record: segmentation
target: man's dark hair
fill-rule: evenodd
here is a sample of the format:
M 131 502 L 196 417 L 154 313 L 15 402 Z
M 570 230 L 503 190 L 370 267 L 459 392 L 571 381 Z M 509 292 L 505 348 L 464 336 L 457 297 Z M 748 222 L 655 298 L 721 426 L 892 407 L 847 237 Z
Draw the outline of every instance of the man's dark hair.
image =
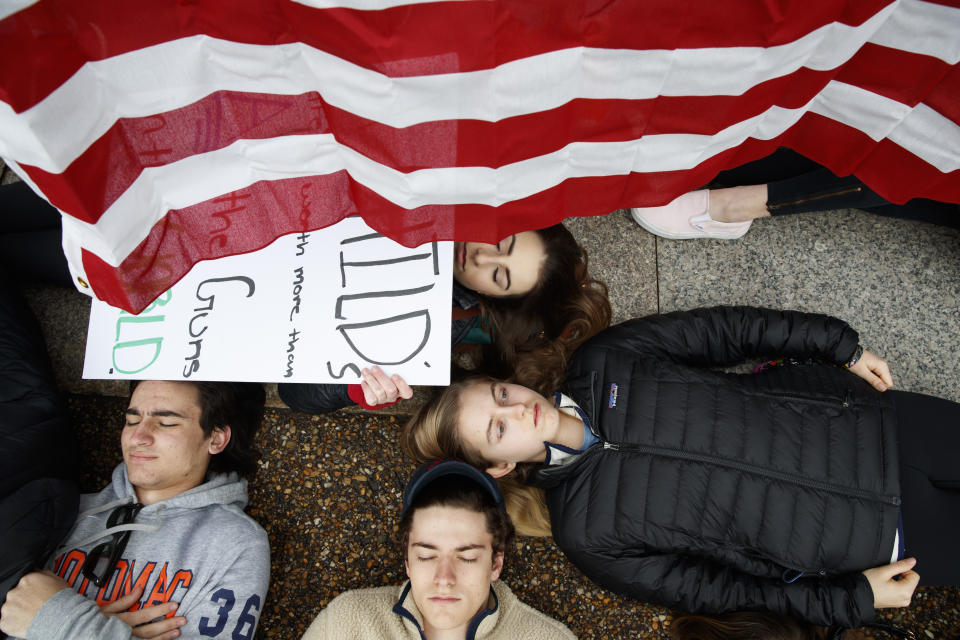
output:
M 397 537 L 404 555 L 407 549 L 414 516 L 418 510 L 435 506 L 461 508 L 483 514 L 487 525 L 487 530 L 493 537 L 492 543 L 493 555 L 504 553 L 514 538 L 514 527 L 505 510 L 497 505 L 488 490 L 468 478 L 460 476 L 444 476 L 431 483 L 420 491 L 411 503 L 409 508 L 399 524 Z
M 235 471 L 242 476 L 252 475 L 258 468 L 259 451 L 254 447 L 254 440 L 262 419 L 265 401 L 265 392 L 262 384 L 255 383 L 201 381 L 183 381 L 194 386 L 197 391 L 201 411 L 200 424 L 205 437 L 209 437 L 216 428 L 230 425 L 231 437 L 225 449 L 211 457 L 208 471 L 219 472 Z M 131 395 L 141 381 L 133 381 L 130 389 Z

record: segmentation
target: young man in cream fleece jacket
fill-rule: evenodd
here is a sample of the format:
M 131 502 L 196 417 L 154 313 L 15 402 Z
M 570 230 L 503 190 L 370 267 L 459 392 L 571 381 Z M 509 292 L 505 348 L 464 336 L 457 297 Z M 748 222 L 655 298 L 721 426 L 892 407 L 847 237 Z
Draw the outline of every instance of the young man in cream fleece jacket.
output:
M 438 461 L 423 466 L 414 474 L 404 493 L 399 535 L 409 581 L 401 586 L 352 590 L 339 595 L 317 617 L 306 631 L 303 640 L 331 640 L 340 638 L 438 640 L 565 640 L 576 638 L 565 626 L 520 602 L 498 578 L 503 567 L 504 553 L 514 535 L 513 526 L 503 507 L 503 498 L 495 481 L 488 475 L 462 462 Z
M 15 637 L 37 640 L 124 640 L 131 638 L 252 638 L 266 594 L 269 575 L 269 547 L 265 531 L 242 510 L 247 501 L 246 481 L 238 476 L 256 470 L 256 454 L 251 445 L 262 414 L 265 393 L 260 385 L 231 383 L 145 381 L 138 384 L 132 394 L 120 438 L 124 462 L 114 470 L 112 483 L 99 493 L 82 495 L 77 523 L 63 545 L 46 564 L 48 571 L 27 573 L 9 593 L 0 613 L 0 630 Z

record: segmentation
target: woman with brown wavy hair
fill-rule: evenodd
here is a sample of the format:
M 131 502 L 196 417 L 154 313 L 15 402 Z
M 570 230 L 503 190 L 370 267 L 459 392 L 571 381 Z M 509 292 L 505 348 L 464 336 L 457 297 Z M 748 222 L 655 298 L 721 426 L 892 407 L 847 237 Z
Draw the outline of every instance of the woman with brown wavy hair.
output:
M 518 233 L 507 237 L 496 244 L 457 242 L 454 246 L 454 274 L 452 344 L 468 351 L 473 365 L 503 375 L 513 371 L 525 372 L 523 361 L 551 362 L 550 371 L 563 371 L 567 356 L 584 341 L 610 324 L 611 311 L 605 285 L 589 276 L 587 254 L 562 223 L 543 229 Z M 361 372 L 362 382 L 358 385 L 314 384 L 279 384 L 279 396 L 291 408 L 309 413 L 325 413 L 354 403 L 372 409 L 412 395 L 412 390 L 399 375 L 387 376 L 378 366 Z M 529 379 L 536 383 L 538 370 L 525 371 Z

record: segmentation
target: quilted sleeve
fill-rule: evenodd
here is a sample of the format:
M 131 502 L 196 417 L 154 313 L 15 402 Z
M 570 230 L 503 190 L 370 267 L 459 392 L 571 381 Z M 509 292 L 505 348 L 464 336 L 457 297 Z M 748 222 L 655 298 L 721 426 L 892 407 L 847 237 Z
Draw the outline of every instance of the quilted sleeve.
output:
M 854 628 L 874 619 L 873 596 L 868 581 L 861 573 L 823 578 L 800 578 L 791 584 L 775 578 L 762 578 L 744 573 L 708 559 L 672 554 L 637 556 L 624 553 L 614 555 L 608 550 L 580 549 L 566 552 L 570 559 L 598 584 L 617 593 L 694 613 L 720 613 L 738 610 L 766 610 L 800 618 L 817 625 L 826 626 L 837 624 Z
M 740 306 L 722 306 L 675 312 L 631 320 L 606 330 L 589 342 L 584 348 L 608 348 L 668 359 L 685 364 L 704 366 L 724 366 L 736 364 L 752 358 L 769 357 L 821 358 L 836 364 L 843 364 L 853 355 L 859 340 L 858 334 L 843 321 L 826 315 Z

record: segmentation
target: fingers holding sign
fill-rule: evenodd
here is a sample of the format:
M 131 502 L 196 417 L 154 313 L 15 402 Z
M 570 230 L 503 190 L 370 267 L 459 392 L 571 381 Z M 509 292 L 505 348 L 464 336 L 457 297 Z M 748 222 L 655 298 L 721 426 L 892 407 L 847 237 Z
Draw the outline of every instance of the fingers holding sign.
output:
M 412 397 L 413 391 L 400 375 L 387 376 L 378 365 L 368 369 L 364 368 L 361 372 L 361 388 L 363 392 L 365 402 L 369 405 L 380 405 L 393 403 L 400 398 L 408 399 Z

